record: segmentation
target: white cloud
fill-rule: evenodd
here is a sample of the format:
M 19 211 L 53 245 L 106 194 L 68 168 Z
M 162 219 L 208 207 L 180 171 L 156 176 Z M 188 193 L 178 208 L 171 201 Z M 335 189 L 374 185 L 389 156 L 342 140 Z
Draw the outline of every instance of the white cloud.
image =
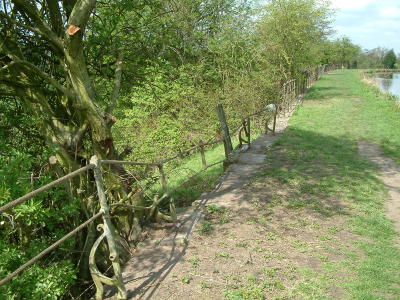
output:
M 377 30 L 381 30 L 381 32 L 393 31 L 398 29 L 398 22 L 394 20 L 378 20 L 374 21 L 368 22 L 363 25 L 364 28 L 371 28 Z M 388 31 L 384 31 L 385 28 Z
M 376 0 L 331 0 L 331 7 L 336 9 L 347 10 L 357 9 L 361 9 L 367 6 L 375 1 L 376 3 Z
M 381 17 L 390 18 L 400 18 L 400 7 L 385 7 L 380 9 L 379 14 Z
M 400 51 L 400 21 L 400 0 L 332 0 L 332 7 L 338 9 L 334 26 L 337 31 L 336 36 L 347 36 L 351 38 L 355 44 L 359 44 L 362 48 L 369 49 L 375 48 L 380 46 L 390 49 L 394 48 L 396 52 Z

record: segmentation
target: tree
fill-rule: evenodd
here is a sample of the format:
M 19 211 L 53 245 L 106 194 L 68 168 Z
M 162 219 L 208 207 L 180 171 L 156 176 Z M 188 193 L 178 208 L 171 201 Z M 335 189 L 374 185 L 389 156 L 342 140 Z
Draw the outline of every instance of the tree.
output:
M 352 43 L 352 41 L 347 37 L 342 37 L 333 42 L 334 48 L 335 53 L 336 51 L 336 63 L 342 67 L 343 68 L 352 68 L 358 65 L 357 58 L 361 50 L 359 46 Z
M 121 94 L 127 97 L 131 95 L 132 81 L 136 87 L 142 84 L 150 67 L 167 60 L 173 68 L 190 63 L 197 64 L 193 69 L 202 69 L 200 82 L 214 77 L 209 76 L 214 57 L 208 47 L 209 40 L 216 39 L 223 24 L 237 9 L 240 1 L 236 2 L 216 0 L 154 1 L 107 0 L 98 3 L 94 0 L 13 0 L 3 1 L 0 10 L 0 95 L 4 101 L 18 100 L 18 104 L 29 115 L 33 116 L 38 133 L 46 142 L 47 148 L 55 154 L 64 174 L 72 171 L 88 163 L 92 155 L 96 155 L 101 159 L 121 159 L 121 151 L 116 151 L 112 130 L 115 121 L 114 112 Z M 124 179 L 126 172 L 121 168 L 111 168 L 104 173 L 110 201 L 142 206 L 144 201 L 139 190 L 132 189 L 130 182 Z M 126 211 L 113 218 L 117 229 L 123 239 L 129 242 L 135 242 L 140 238 L 141 224 L 148 217 L 158 216 L 169 219 L 157 209 L 151 216 L 143 212 Z M 98 204 L 93 196 L 95 189 L 93 183 L 83 175 L 70 183 L 68 194 L 72 197 L 82 199 L 82 215 L 89 216 L 98 210 Z M 87 241 L 77 246 L 87 252 L 90 248 L 94 238 L 94 226 L 87 235 Z M 173 119 L 180 107 L 172 107 L 169 119 Z M 172 83 L 171 73 L 168 69 L 166 80 Z M 167 108 L 172 105 L 170 98 L 165 98 Z M 190 65 L 176 71 L 191 69 Z M 129 80 L 129 85 L 124 85 L 124 78 Z
M 368 49 L 364 50 L 358 55 L 359 65 L 360 68 L 384 68 L 383 61 L 384 58 L 386 54 L 389 50 L 388 50 L 384 48 L 379 47 L 372 49 L 368 50 Z
M 394 69 L 397 59 L 396 55 L 393 49 L 391 50 L 389 50 L 385 55 L 382 62 L 385 68 L 390 69 Z
M 107 29 L 93 26 L 96 13 L 113 5 L 113 1 L 105 1 L 96 9 L 96 0 L 31 1 L 27 0 L 6 1 L 0 12 L 0 96 L 4 99 L 17 99 L 20 106 L 34 118 L 39 135 L 44 138 L 48 149 L 54 153 L 64 174 L 86 165 L 92 155 L 96 155 L 101 159 L 119 159 L 120 157 L 115 148 L 111 130 L 115 120 L 112 114 L 120 94 L 124 61 L 120 43 L 114 43 L 113 47 L 105 48 L 111 52 L 101 54 L 108 58 L 107 64 L 98 66 L 104 71 L 103 77 L 114 83 L 109 89 L 100 89 L 96 83 L 96 73 L 99 68 L 94 68 L 87 47 L 91 36 L 96 36 L 97 31 Z M 126 175 L 123 168 L 110 168 L 104 175 L 110 201 L 123 202 L 133 205 L 142 205 L 142 197 L 133 196 L 136 192 L 120 177 Z M 98 211 L 99 205 L 94 196 L 95 187 L 90 178 L 83 174 L 71 182 L 68 193 L 71 198 L 81 199 L 82 216 L 87 217 Z M 140 236 L 142 216 L 129 211 L 114 218 L 116 227 L 122 239 L 128 242 L 136 242 Z M 95 238 L 95 227 L 91 226 L 88 233 L 78 246 L 87 255 Z M 129 6 L 129 1 L 119 1 L 114 9 L 113 18 L 117 19 L 136 7 Z M 82 269 L 87 270 L 87 259 L 82 259 Z
M 330 21 L 331 11 L 325 2 L 313 0 L 269 0 L 265 7 L 265 14 L 262 18 L 259 25 L 259 33 L 260 43 L 263 43 L 266 50 L 265 55 L 289 78 L 293 78 L 295 74 L 304 69 L 319 63 L 321 59 L 318 45 L 321 45 L 331 31 L 330 26 Z

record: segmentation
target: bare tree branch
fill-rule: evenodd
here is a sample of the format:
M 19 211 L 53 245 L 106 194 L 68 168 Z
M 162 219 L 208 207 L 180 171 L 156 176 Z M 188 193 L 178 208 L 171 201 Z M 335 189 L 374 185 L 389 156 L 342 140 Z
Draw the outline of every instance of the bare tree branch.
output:
M 66 16 L 68 20 L 70 16 L 73 8 L 75 5 L 77 1 L 78 0 L 62 0 L 62 5 L 66 15 Z
M 28 88 L 35 88 L 36 86 L 29 83 L 22 83 L 21 81 L 17 80 L 14 79 L 16 78 L 9 75 L 3 75 L 1 76 L 0 77 L 0 83 L 2 83 L 6 85 L 15 89 Z
M 73 24 L 77 25 L 81 27 L 85 27 L 92 11 L 94 9 L 96 2 L 96 0 L 78 0 L 74 6 L 68 21 L 68 24 Z
M 13 97 L 15 96 L 15 93 L 8 91 L 6 91 L 0 90 L 0 96 Z

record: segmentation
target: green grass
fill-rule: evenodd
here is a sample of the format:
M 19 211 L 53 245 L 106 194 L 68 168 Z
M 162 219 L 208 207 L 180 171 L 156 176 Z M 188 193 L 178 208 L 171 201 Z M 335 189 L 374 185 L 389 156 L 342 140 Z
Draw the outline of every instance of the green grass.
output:
M 320 116 L 330 122 L 333 122 L 332 126 L 326 124 L 322 133 L 328 133 L 337 126 L 335 136 L 342 134 L 348 135 L 351 140 L 365 140 L 376 143 L 381 146 L 385 154 L 395 159 L 400 163 L 400 136 L 397 129 L 400 128 L 400 111 L 392 97 L 388 95 L 381 93 L 378 88 L 367 85 L 360 80 L 361 77 L 357 71 L 340 71 L 332 75 L 328 75 L 322 78 L 310 92 L 307 97 L 308 100 L 317 99 L 343 99 L 347 100 L 336 104 L 334 108 L 329 110 L 320 111 Z M 356 113 L 352 109 L 354 102 L 349 99 L 354 97 L 363 101 Z M 338 112 L 344 115 L 340 117 L 331 117 L 325 115 Z M 298 113 L 310 115 L 309 114 L 316 110 L 308 110 L 303 111 L 300 109 Z M 344 119 L 347 124 L 340 124 Z
M 188 206 L 204 192 L 209 191 L 214 187 L 218 179 L 224 171 L 222 162 L 205 170 L 186 183 L 187 179 L 202 170 L 202 163 L 200 153 L 195 153 L 181 159 L 174 160 L 166 164 L 165 168 L 168 181 L 169 189 L 172 191 L 171 194 L 177 206 L 183 207 Z M 211 165 L 218 162 L 222 161 L 225 157 L 224 147 L 222 143 L 219 143 L 206 149 L 205 154 L 207 165 Z M 262 133 L 261 123 L 256 126 L 253 123 L 252 134 L 252 142 Z M 150 195 L 155 193 L 159 193 L 160 197 L 162 193 L 160 184 L 154 184 L 149 192 Z M 239 143 L 238 138 L 236 135 L 231 138 L 234 149 Z
M 202 162 L 200 153 L 193 153 L 182 158 L 177 158 L 169 162 L 164 165 L 164 171 L 166 176 L 168 188 L 171 196 L 178 207 L 184 207 L 188 206 L 204 192 L 212 190 L 218 179 L 224 172 L 222 163 L 213 166 L 207 169 L 202 172 Z M 155 169 L 148 173 L 144 179 L 135 182 L 141 189 L 145 191 L 145 197 L 148 205 L 152 204 L 155 195 L 162 196 L 163 192 L 157 168 L 153 168 Z M 206 149 L 205 154 L 207 165 L 211 165 L 224 159 L 224 148 L 222 142 Z M 168 201 L 164 200 L 162 204 L 161 209 L 169 210 Z M 199 174 L 193 177 L 197 173 Z
M 173 190 L 172 195 L 178 206 L 186 206 L 199 197 L 204 191 L 208 191 L 214 187 L 217 180 L 222 174 L 224 172 L 222 163 L 214 166 L 206 170 L 195 177 L 186 184 L 180 185 L 196 173 L 202 170 L 201 158 L 199 153 L 196 153 L 184 159 L 183 159 L 179 165 L 175 165 L 167 166 L 167 173 L 170 189 Z M 219 144 L 208 149 L 205 153 L 206 159 L 208 166 L 224 159 L 224 148 L 222 144 Z
M 330 264 L 326 266 L 324 276 L 320 274 L 308 275 L 308 279 L 295 288 L 292 293 L 305 299 L 324 299 L 330 283 L 335 282 L 337 267 L 345 269 L 352 275 L 342 285 L 347 293 L 343 297 L 347 299 L 400 299 L 400 250 L 395 246 L 394 239 L 399 235 L 395 232 L 392 222 L 385 217 L 384 203 L 388 197 L 386 189 L 378 177 L 378 168 L 358 155 L 357 142 L 361 140 L 377 144 L 383 150 L 384 154 L 400 162 L 400 112 L 394 102 L 374 88 L 361 82 L 357 71 L 339 70 L 332 74 L 326 75 L 311 89 L 305 100 L 305 104 L 297 109 L 285 134 L 279 138 L 271 152 L 268 152 L 267 166 L 260 176 L 264 178 L 275 178 L 281 185 L 290 187 L 287 201 L 281 203 L 294 210 L 308 208 L 326 218 L 339 215 L 348 219 L 347 229 L 360 236 L 360 240 L 353 243 L 353 249 L 346 249 L 350 261 L 338 266 Z M 336 245 L 324 236 L 320 243 L 328 243 L 335 250 Z M 330 231 L 336 232 L 337 228 L 329 228 Z

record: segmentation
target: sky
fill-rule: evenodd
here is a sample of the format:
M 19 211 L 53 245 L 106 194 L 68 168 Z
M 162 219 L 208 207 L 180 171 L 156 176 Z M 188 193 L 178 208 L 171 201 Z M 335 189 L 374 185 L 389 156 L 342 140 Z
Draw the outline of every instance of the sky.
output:
M 382 47 L 390 49 L 394 49 L 396 53 L 400 53 L 400 0 L 331 0 L 332 7 L 336 9 L 336 14 L 333 28 L 336 32 L 335 37 L 345 36 L 349 37 L 354 43 L 359 45 L 364 49 L 372 49 L 378 47 Z

